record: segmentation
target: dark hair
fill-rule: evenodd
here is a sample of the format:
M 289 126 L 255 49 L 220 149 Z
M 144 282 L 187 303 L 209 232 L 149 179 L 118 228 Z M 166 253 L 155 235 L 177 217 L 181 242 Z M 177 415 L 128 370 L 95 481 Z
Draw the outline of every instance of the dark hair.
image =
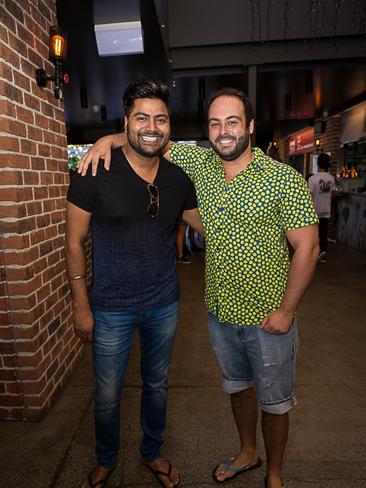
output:
M 244 107 L 246 122 L 246 127 L 248 127 L 252 119 L 254 119 L 254 111 L 253 107 L 246 94 L 241 90 L 230 87 L 224 87 L 212 93 L 209 100 L 208 105 L 208 111 L 213 101 L 219 97 L 224 96 L 230 96 L 238 98 L 242 103 Z
M 161 81 L 157 81 L 146 79 L 142 79 L 133 82 L 126 87 L 123 97 L 123 105 L 126 116 L 130 116 L 129 115 L 133 109 L 135 99 L 143 98 L 158 99 L 162 101 L 167 105 L 169 100 L 170 90 L 166 84 Z
M 327 171 L 330 169 L 331 165 L 330 161 L 330 157 L 328 154 L 324 153 L 320 153 L 318 157 L 317 162 L 318 167 Z

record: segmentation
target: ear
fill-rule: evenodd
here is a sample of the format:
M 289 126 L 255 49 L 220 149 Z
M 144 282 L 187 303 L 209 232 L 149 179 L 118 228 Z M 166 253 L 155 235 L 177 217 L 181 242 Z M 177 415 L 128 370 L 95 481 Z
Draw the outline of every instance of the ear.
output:
M 253 118 L 250 122 L 249 127 L 249 131 L 250 135 L 252 135 L 254 131 L 254 120 Z
M 124 131 L 126 132 L 128 124 L 128 119 L 126 115 L 124 118 Z

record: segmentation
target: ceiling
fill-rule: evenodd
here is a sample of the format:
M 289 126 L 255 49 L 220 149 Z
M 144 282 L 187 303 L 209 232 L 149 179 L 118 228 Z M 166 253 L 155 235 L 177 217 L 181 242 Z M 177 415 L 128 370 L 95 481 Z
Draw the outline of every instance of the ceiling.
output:
M 183 140 L 206 136 L 204 116 L 210 91 L 223 86 L 234 86 L 247 92 L 256 106 L 257 140 L 265 146 L 272 137 L 274 126 L 286 134 L 313 123 L 314 118 L 330 115 L 366 99 L 366 3 L 362 0 L 269 0 L 226 0 L 224 9 L 222 0 L 140 0 L 140 13 L 144 34 L 144 54 L 107 57 L 102 58 L 98 56 L 94 31 L 93 0 L 59 0 L 57 4 L 59 21 L 68 33 L 68 56 L 65 70 L 69 73 L 71 81 L 65 90 L 65 111 L 69 143 L 93 142 L 102 135 L 120 130 L 123 116 L 122 93 L 129 82 L 143 77 L 165 80 L 171 87 L 172 135 Z M 129 0 L 104 0 L 106 13 L 126 9 Z

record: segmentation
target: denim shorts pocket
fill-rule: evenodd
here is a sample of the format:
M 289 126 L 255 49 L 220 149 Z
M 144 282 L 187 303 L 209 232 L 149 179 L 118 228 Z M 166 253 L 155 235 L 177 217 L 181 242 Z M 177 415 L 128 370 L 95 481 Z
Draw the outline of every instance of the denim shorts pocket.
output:
M 294 361 L 297 351 L 298 346 L 296 321 L 294 320 L 289 331 L 284 334 L 271 334 L 262 330 L 262 329 L 258 327 L 258 344 L 260 348 L 263 364 L 264 367 L 280 365 L 288 361 Z

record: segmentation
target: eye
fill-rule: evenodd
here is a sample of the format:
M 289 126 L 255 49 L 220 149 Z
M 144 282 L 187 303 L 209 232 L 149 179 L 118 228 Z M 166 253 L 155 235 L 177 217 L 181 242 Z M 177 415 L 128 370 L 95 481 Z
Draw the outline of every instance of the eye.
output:
M 238 121 L 236 120 L 230 120 L 229 122 L 228 120 L 228 125 L 230 126 L 234 126 L 238 124 Z
M 219 127 L 219 123 L 217 122 L 210 122 L 210 128 L 217 128 Z
M 138 116 L 137 119 L 138 122 L 144 122 L 148 119 L 144 116 Z
M 165 124 L 167 123 L 167 119 L 163 117 L 161 118 L 159 118 L 156 120 L 157 124 Z

